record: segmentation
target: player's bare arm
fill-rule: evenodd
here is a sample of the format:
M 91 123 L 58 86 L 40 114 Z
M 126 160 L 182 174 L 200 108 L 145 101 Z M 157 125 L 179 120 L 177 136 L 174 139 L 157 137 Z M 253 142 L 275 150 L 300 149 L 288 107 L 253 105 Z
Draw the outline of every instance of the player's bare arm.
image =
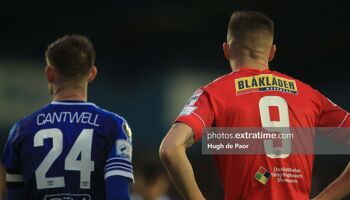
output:
M 4 200 L 6 196 L 6 170 L 0 163 L 0 200 Z
M 160 157 L 172 180 L 174 184 L 178 190 L 185 199 L 192 200 L 199 200 L 204 198 L 195 180 L 194 173 L 191 165 L 186 154 L 186 149 L 192 146 L 194 142 L 194 134 L 191 128 L 187 125 L 183 123 L 175 123 L 171 128 L 163 140 L 159 151 Z
M 350 185 L 350 162 L 342 174 L 334 181 L 327 187 L 316 197 L 312 200 L 338 200 L 343 198 L 349 194 L 350 194 L 350 189 L 349 191 Z

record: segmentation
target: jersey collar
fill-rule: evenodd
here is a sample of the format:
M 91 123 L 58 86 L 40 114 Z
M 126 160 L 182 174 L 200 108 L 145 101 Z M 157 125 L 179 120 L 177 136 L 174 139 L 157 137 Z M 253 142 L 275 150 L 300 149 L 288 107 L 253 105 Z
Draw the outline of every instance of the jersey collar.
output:
M 84 101 L 78 100 L 61 100 L 59 101 L 52 101 L 51 104 L 54 105 L 91 105 L 97 107 L 94 103 Z
M 269 72 L 272 71 L 268 68 L 262 70 L 256 69 L 254 69 L 250 67 L 241 67 L 236 71 L 246 71 L 255 72 L 262 73 Z

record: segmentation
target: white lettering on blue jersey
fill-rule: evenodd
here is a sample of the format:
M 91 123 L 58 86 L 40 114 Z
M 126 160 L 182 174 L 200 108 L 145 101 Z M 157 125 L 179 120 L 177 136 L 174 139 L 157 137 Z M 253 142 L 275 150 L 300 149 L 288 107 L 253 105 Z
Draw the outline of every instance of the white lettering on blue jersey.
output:
M 92 125 L 98 127 L 101 125 L 97 123 L 98 119 L 98 114 L 94 114 L 89 112 L 80 112 L 82 113 L 76 112 L 51 112 L 49 113 L 42 113 L 37 115 L 36 121 L 38 126 L 44 125 L 46 124 L 65 123 L 67 122 L 72 123 L 76 123 L 87 124 Z

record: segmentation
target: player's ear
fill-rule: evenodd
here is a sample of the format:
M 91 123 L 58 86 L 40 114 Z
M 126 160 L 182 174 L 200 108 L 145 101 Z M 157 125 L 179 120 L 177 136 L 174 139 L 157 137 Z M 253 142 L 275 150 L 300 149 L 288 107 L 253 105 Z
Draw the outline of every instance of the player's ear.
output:
M 226 42 L 224 42 L 223 45 L 223 49 L 225 58 L 229 60 L 231 59 L 230 47 L 228 43 Z
M 269 61 L 269 62 L 273 60 L 277 49 L 275 44 L 273 44 L 270 50 Z
M 53 67 L 48 65 L 49 66 L 46 66 L 45 70 L 45 74 L 46 78 L 49 83 L 53 83 L 55 79 L 55 73 Z
M 97 74 L 97 70 L 96 66 L 93 66 L 90 70 L 89 75 L 88 82 L 90 82 L 94 80 Z

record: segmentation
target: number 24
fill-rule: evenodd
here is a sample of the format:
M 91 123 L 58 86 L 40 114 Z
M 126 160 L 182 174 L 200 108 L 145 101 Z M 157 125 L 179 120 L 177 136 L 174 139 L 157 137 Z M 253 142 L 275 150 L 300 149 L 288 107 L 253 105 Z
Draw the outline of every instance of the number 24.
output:
M 36 168 L 35 174 L 37 185 L 37 189 L 43 189 L 52 188 L 65 187 L 65 181 L 63 176 L 57 177 L 46 177 L 46 174 L 51 167 L 55 161 L 61 154 L 63 150 L 63 135 L 62 131 L 56 128 L 52 128 L 50 129 L 44 129 L 37 132 L 34 137 L 34 147 L 39 147 L 44 146 L 44 140 L 50 138 L 52 139 L 52 147 L 37 169 Z M 91 160 L 91 149 L 92 145 L 93 129 L 84 129 L 80 134 L 71 148 L 68 154 L 65 159 L 65 170 L 80 171 L 80 188 L 85 189 L 90 189 L 90 182 L 91 172 L 94 171 L 94 161 Z M 81 156 L 80 160 L 76 160 L 80 154 Z

